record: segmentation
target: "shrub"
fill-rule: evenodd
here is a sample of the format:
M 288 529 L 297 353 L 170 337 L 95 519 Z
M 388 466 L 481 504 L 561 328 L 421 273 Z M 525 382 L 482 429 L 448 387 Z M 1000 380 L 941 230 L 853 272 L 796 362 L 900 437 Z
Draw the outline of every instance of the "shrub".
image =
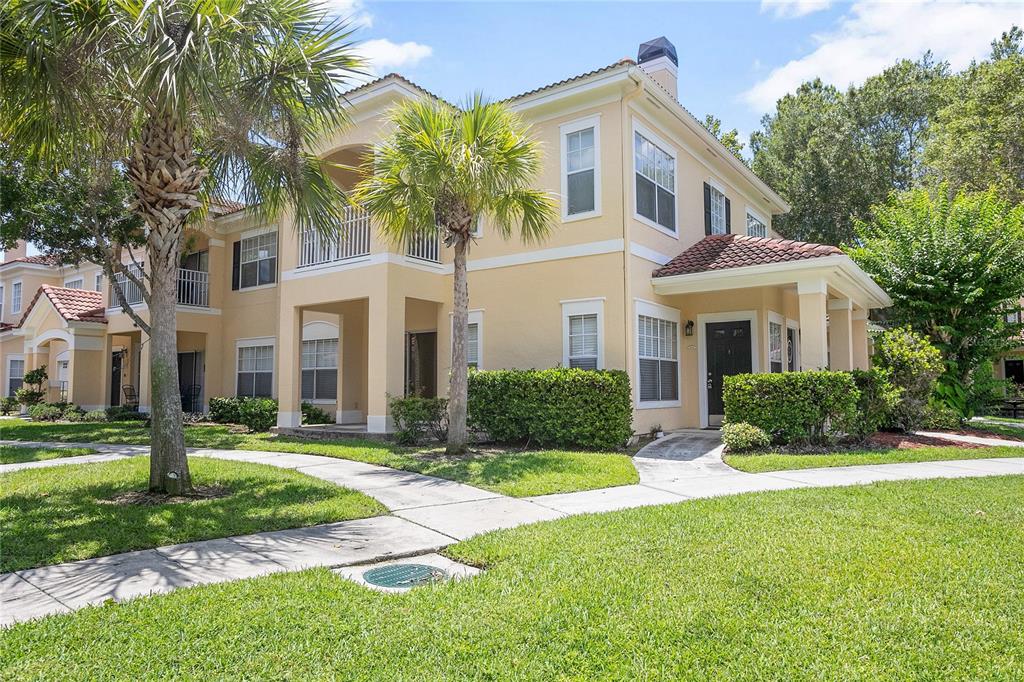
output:
M 240 423 L 239 412 L 239 407 L 244 398 L 230 397 L 211 397 L 209 400 L 209 417 L 211 421 L 222 423 Z
M 60 406 L 47 404 L 36 404 L 28 408 L 28 415 L 35 421 L 58 421 L 63 415 L 63 411 Z
M 898 390 L 899 394 L 893 407 L 887 426 L 901 430 L 912 430 L 922 423 L 938 377 L 945 370 L 940 352 L 924 337 L 905 327 L 887 331 L 877 338 L 874 365 L 885 373 L 890 384 Z
M 0 399 L 0 414 L 7 415 L 11 414 L 19 409 L 19 402 L 16 397 L 6 396 Z
M 766 374 L 742 374 L 725 377 L 724 384 L 725 417 L 727 422 L 745 422 L 758 427 L 770 435 L 773 441 L 781 444 L 798 443 L 828 444 L 841 434 L 849 432 L 855 425 L 859 393 L 850 372 L 810 371 Z
M 103 422 L 107 421 L 107 413 L 103 410 L 93 410 L 84 413 L 81 418 L 81 421 L 86 422 Z
M 15 396 L 20 404 L 29 407 L 36 405 L 42 402 L 46 394 L 43 385 L 46 381 L 48 377 L 45 364 L 40 367 L 25 373 L 23 377 L 23 386 L 19 388 L 15 391 Z
M 890 423 L 892 410 L 898 401 L 901 391 L 892 386 L 885 372 L 877 367 L 870 370 L 853 370 L 851 374 L 859 392 L 856 417 L 850 429 L 850 434 L 864 439 Z
M 63 408 L 62 419 L 66 421 L 77 422 L 82 420 L 82 416 L 86 413 L 83 409 L 76 405 L 72 404 L 69 404 Z
M 27 407 L 30 407 L 39 404 L 43 401 L 45 394 L 42 390 L 38 390 L 23 386 L 15 391 L 15 395 L 17 402 Z
M 276 424 L 278 408 L 278 401 L 268 398 L 244 399 L 239 405 L 239 423 L 247 427 L 254 432 L 263 432 L 267 431 Z
M 920 425 L 922 428 L 940 430 L 958 430 L 963 427 L 963 419 L 960 413 L 955 409 L 950 407 L 940 400 L 933 399 L 929 403 L 926 408 Z
M 632 435 L 632 399 L 628 375 L 621 371 L 593 371 L 565 368 L 542 370 L 503 370 L 474 372 L 470 374 L 468 410 L 470 426 L 487 432 L 494 440 L 505 442 L 520 442 L 531 441 L 543 445 L 604 449 L 621 447 Z
M 105 409 L 106 421 L 147 421 L 150 417 L 145 413 L 141 412 L 136 408 L 125 406 L 112 406 Z
M 301 404 L 302 420 L 303 424 L 329 424 L 335 422 L 335 418 L 323 409 L 309 403 L 304 402 Z
M 396 427 L 395 437 L 398 442 L 411 445 L 421 443 L 429 437 L 443 442 L 447 437 L 447 400 L 443 398 L 428 398 L 416 396 L 394 397 L 389 399 L 390 411 Z
M 771 443 L 771 437 L 762 429 L 745 422 L 725 423 L 722 428 L 722 441 L 729 452 L 742 452 L 767 448 Z

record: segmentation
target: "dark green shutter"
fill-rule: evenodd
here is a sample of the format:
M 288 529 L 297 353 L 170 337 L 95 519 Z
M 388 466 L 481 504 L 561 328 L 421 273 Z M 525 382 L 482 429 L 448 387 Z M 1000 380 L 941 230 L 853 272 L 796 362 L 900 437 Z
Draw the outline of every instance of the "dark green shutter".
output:
M 712 232 L 711 219 L 711 189 L 708 183 L 703 183 L 704 207 L 705 234 L 710 236 Z
M 726 234 L 731 233 L 731 203 L 729 199 L 725 198 L 725 229 Z
M 233 243 L 232 258 L 232 290 L 238 290 L 240 287 L 240 262 L 241 240 L 240 240 Z

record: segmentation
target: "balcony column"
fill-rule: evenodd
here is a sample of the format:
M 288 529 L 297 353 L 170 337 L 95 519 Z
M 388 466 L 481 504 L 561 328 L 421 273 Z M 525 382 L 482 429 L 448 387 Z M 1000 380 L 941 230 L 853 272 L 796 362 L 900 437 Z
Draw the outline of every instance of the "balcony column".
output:
M 853 369 L 867 370 L 870 363 L 868 349 L 868 338 L 867 334 L 868 316 L 868 310 L 853 310 L 851 318 L 851 329 Z
M 828 307 L 830 327 L 830 357 L 830 369 L 841 371 L 848 371 L 854 369 L 853 358 L 852 327 L 852 302 L 846 298 L 833 300 L 828 302 Z
M 300 394 L 301 384 L 301 360 L 302 308 L 295 306 L 282 307 L 277 346 L 277 367 L 278 371 L 277 392 L 279 406 L 277 426 L 287 428 L 301 426 L 302 419 Z
M 139 383 L 138 390 L 139 410 L 147 413 L 151 411 L 152 389 L 151 380 L 150 361 L 151 355 L 150 351 L 152 342 L 148 335 L 143 332 L 140 335 L 141 344 L 139 358 Z
M 381 433 L 394 431 L 388 407 L 388 396 L 402 396 L 404 392 L 405 299 L 385 289 L 384 293 L 370 297 L 368 321 L 368 395 L 367 426 L 368 432 Z
M 827 286 L 824 279 L 807 279 L 798 283 L 799 312 L 801 335 L 801 364 L 803 370 L 820 370 L 828 367 L 827 292 Z

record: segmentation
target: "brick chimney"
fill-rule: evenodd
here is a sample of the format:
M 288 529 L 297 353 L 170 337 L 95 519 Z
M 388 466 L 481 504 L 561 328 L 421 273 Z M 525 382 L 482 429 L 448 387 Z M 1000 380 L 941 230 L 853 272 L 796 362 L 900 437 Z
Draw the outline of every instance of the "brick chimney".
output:
M 637 64 L 676 99 L 678 99 L 678 60 L 675 47 L 668 39 L 663 36 L 643 43 L 639 46 Z
M 16 242 L 15 246 L 10 249 L 4 251 L 3 258 L 3 262 L 6 263 L 18 259 L 23 258 L 27 256 L 27 244 L 23 239 Z

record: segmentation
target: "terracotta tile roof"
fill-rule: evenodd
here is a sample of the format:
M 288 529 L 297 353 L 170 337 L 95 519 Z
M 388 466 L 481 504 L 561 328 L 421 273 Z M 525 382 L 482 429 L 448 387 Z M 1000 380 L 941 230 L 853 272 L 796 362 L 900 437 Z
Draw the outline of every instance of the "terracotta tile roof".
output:
M 522 98 L 572 82 L 587 78 L 623 66 L 635 66 L 636 62 L 629 58 L 623 58 L 615 63 L 543 86 L 507 98 L 501 101 L 507 102 Z
M 708 236 L 677 256 L 652 274 L 656 277 L 697 273 L 743 267 L 804 260 L 842 254 L 840 249 L 833 246 L 788 240 L 729 234 Z
M 74 289 L 43 284 L 38 290 L 26 309 L 17 326 L 22 326 L 38 300 L 44 295 L 48 298 L 58 312 L 65 320 L 71 321 L 107 323 L 101 292 L 82 289 Z
M 357 86 L 342 93 L 342 97 L 347 97 L 363 90 L 369 88 L 389 79 L 394 79 L 399 80 L 407 85 L 424 93 L 440 101 L 448 103 L 444 99 L 398 73 L 392 72 Z
M 55 256 L 43 255 L 35 255 L 33 256 L 27 256 L 15 259 L 9 260 L 1 264 L 0 266 L 4 266 L 19 263 L 38 264 L 40 265 L 55 266 L 59 265 L 59 260 Z
M 218 215 L 226 215 L 240 211 L 247 207 L 244 203 L 218 196 L 210 197 L 209 205 L 212 211 Z

